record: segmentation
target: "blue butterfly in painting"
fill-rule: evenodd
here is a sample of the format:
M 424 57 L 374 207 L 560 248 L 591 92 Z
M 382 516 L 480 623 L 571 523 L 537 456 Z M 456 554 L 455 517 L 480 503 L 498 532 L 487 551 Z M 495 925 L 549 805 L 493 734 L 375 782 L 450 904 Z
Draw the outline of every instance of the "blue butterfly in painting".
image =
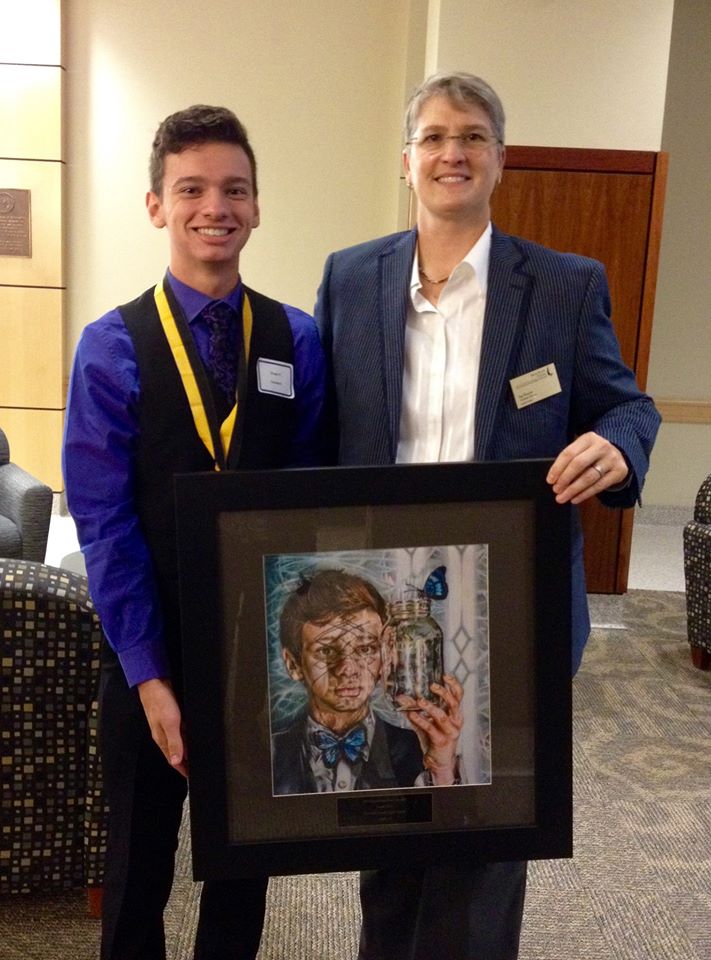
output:
M 445 576 L 446 572 L 446 566 L 442 565 L 434 569 L 427 578 L 421 593 L 426 597 L 431 599 L 442 600 L 448 596 L 448 587 Z

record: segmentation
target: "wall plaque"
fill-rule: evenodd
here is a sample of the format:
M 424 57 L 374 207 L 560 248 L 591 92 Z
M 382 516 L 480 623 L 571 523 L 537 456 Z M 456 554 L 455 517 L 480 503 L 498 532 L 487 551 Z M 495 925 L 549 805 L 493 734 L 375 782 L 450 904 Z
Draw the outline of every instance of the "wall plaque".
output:
M 0 189 L 0 256 L 31 257 L 31 233 L 30 204 L 31 194 L 30 190 L 14 189 Z

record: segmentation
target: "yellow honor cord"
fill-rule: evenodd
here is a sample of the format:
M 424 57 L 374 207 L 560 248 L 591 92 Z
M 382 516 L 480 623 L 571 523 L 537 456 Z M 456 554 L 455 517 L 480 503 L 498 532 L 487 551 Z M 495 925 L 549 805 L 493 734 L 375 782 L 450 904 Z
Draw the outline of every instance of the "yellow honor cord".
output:
M 163 330 L 168 342 L 186 394 L 198 435 L 215 462 L 215 469 L 220 470 L 204 405 L 193 369 L 163 288 L 163 284 L 161 280 L 155 287 L 154 296 Z M 245 355 L 245 369 L 248 369 L 253 317 L 251 306 L 246 291 L 243 292 L 243 347 Z M 223 456 L 226 461 L 234 431 L 238 412 L 238 404 L 237 399 L 229 414 L 220 427 L 220 434 Z

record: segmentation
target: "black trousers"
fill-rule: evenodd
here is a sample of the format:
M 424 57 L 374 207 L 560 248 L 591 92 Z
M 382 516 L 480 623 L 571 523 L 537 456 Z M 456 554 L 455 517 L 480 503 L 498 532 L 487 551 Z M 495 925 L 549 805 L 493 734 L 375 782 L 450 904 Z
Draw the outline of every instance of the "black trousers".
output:
M 128 688 L 121 667 L 112 651 L 106 646 L 102 658 L 100 698 L 100 738 L 105 789 L 110 811 L 102 913 L 101 960 L 166 960 L 163 912 L 172 888 L 178 834 L 187 787 L 185 779 L 170 767 L 153 740 L 136 690 Z M 255 960 L 259 946 L 264 916 L 268 877 L 255 880 L 207 882 L 203 885 L 195 949 L 195 960 Z
M 361 873 L 361 898 L 363 921 L 358 960 L 433 960 L 440 957 L 449 960 L 517 960 L 526 884 L 526 862 L 507 862 L 475 865 L 439 864 L 423 869 L 387 870 Z

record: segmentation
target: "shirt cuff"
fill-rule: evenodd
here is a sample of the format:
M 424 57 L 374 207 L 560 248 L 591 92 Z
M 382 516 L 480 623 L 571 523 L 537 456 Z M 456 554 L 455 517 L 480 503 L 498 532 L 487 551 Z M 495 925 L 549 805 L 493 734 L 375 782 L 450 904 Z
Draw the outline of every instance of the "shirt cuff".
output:
M 144 646 L 136 646 L 117 653 L 129 687 L 133 687 L 150 679 L 169 679 L 171 673 L 164 649 L 148 648 Z

